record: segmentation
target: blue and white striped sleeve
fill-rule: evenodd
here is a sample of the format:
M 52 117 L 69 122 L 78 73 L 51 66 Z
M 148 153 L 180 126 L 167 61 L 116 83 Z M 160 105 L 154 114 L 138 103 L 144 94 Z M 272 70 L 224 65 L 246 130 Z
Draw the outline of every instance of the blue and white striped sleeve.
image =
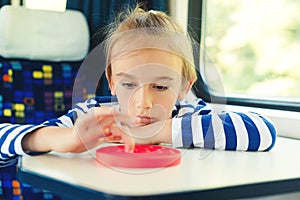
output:
M 224 112 L 216 113 L 210 112 L 202 102 L 199 110 L 196 106 L 193 113 L 190 108 L 190 112 L 181 113 L 181 115 L 172 119 L 172 138 L 174 147 L 197 147 L 209 149 L 235 150 L 248 151 L 268 151 L 274 146 L 276 138 L 276 129 L 272 122 L 266 118 L 258 114 L 254 113 Z
M 26 155 L 22 147 L 21 142 L 25 135 L 38 129 L 42 127 L 51 126 L 68 127 L 72 127 L 78 116 L 82 114 L 87 112 L 90 108 L 95 107 L 100 105 L 95 99 L 88 99 L 86 102 L 77 104 L 67 114 L 60 117 L 56 119 L 49 120 L 39 125 L 26 125 L 14 124 L 4 123 L 0 124 L 0 168 L 8 166 L 16 163 L 20 155 Z
M 43 123 L 43 125 L 48 126 L 70 127 L 72 127 L 79 116 L 88 112 L 91 108 L 100 106 L 100 103 L 94 98 L 90 98 L 85 101 L 86 102 L 78 103 L 66 114 L 58 118 L 52 119 L 47 121 Z
M 35 130 L 44 126 L 45 125 L 17 125 L 5 123 L 4 124 L 0 124 L 0 168 L 3 167 L 11 165 L 16 163 L 19 155 L 22 155 L 26 154 L 23 150 L 21 143 L 22 138 L 28 133 L 29 133 Z

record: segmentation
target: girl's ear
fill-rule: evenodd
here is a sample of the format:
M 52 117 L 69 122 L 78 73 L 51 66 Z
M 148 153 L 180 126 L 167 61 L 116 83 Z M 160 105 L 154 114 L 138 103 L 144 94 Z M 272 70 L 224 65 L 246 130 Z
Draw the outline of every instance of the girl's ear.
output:
M 195 81 L 195 79 L 194 79 L 190 81 L 185 82 L 187 83 L 182 83 L 184 84 L 181 91 L 180 92 L 178 96 L 178 100 L 180 101 L 184 99 L 186 95 L 191 89 Z
M 109 83 L 109 87 L 111 92 L 111 95 L 114 96 L 116 95 L 115 90 L 115 88 L 113 84 Z
M 108 82 L 108 85 L 111 92 L 111 95 L 114 96 L 116 95 L 115 90 L 115 86 L 114 81 L 113 83 L 111 76 L 110 78 L 108 74 L 106 70 L 106 78 Z

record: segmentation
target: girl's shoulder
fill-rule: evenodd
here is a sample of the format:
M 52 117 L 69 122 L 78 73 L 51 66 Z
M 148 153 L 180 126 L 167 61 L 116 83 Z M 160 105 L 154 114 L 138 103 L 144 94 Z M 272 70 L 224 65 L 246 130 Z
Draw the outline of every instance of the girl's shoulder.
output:
M 76 103 L 75 106 L 91 108 L 92 107 L 106 106 L 110 106 L 118 104 L 117 99 L 115 96 L 96 96 L 87 99 L 83 102 Z
M 198 115 L 207 114 L 211 112 L 211 111 L 210 107 L 209 109 L 205 101 L 200 98 L 194 98 L 196 99 L 189 100 L 185 100 L 178 102 L 177 103 L 173 112 L 173 116 L 181 117 L 183 116 Z
M 207 105 L 205 101 L 203 99 L 199 98 L 194 98 L 196 99 L 189 100 L 185 100 L 177 102 L 177 104 L 175 104 L 181 108 L 188 107 L 193 108 L 202 107 L 206 107 Z

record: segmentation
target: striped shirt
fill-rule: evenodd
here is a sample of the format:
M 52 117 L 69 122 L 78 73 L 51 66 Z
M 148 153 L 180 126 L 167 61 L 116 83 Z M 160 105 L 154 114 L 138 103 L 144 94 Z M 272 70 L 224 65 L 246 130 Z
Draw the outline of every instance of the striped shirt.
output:
M 228 111 L 216 112 L 209 108 L 204 101 L 197 98 L 194 102 L 190 103 L 183 101 L 176 104 L 172 113 L 172 143 L 174 147 L 197 147 L 209 149 L 235 150 L 248 151 L 269 151 L 274 145 L 276 137 L 276 129 L 270 120 L 256 113 L 226 112 Z M 47 126 L 72 127 L 79 116 L 86 113 L 92 108 L 103 105 L 108 106 L 114 106 L 118 104 L 104 97 L 95 97 L 87 100 L 85 102 L 76 104 L 68 113 L 56 119 L 49 120 L 39 125 L 21 125 L 4 123 L 0 125 L 0 167 L 11 165 L 16 163 L 19 156 L 27 154 L 23 149 L 21 143 L 22 138 L 27 134 L 39 128 Z

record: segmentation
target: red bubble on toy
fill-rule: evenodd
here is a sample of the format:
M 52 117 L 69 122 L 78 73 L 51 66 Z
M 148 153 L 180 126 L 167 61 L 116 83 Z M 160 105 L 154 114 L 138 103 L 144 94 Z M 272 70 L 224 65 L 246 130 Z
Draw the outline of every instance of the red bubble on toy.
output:
M 158 168 L 174 166 L 180 164 L 181 160 L 181 154 L 179 150 L 170 147 L 155 145 L 141 145 L 137 144 L 135 147 L 134 152 L 132 153 L 125 152 L 125 147 L 126 146 L 122 145 L 103 147 L 96 150 L 96 156 L 97 160 L 106 165 L 114 167 L 135 168 Z

